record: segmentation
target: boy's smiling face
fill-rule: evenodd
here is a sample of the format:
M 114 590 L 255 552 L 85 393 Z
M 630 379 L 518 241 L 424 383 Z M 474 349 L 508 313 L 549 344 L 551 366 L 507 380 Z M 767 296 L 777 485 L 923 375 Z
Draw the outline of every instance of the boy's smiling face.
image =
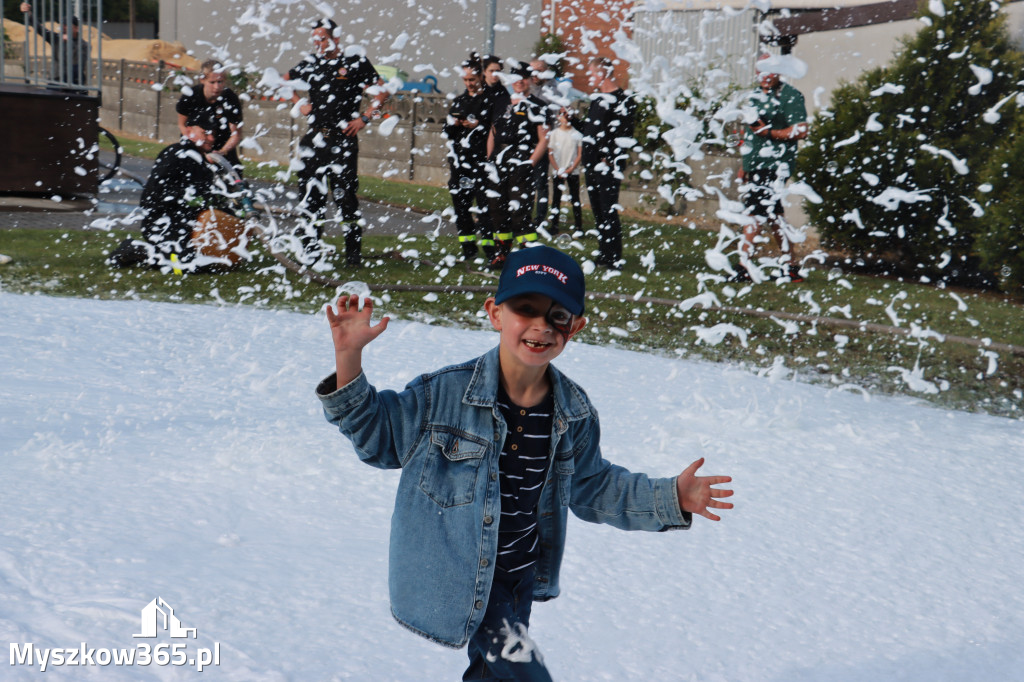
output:
M 525 367 L 545 367 L 563 351 L 568 340 L 581 330 L 586 325 L 586 317 L 575 316 L 548 297 L 540 294 L 526 294 L 508 299 L 499 305 L 491 297 L 486 301 L 485 307 L 492 325 L 501 335 L 500 343 L 502 362 L 513 362 Z

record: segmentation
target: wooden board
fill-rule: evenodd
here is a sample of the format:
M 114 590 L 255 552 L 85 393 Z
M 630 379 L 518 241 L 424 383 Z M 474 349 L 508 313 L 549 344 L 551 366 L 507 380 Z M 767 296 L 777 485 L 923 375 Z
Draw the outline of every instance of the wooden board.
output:
M 4 149 L 4 163 L 0 164 L 0 193 L 73 196 L 97 194 L 98 186 L 97 168 L 99 156 L 90 152 L 98 139 L 98 122 L 99 98 L 85 93 L 26 85 L 5 83 L 0 85 L 0 109 L 3 113 L 4 124 L 0 127 L 0 149 Z

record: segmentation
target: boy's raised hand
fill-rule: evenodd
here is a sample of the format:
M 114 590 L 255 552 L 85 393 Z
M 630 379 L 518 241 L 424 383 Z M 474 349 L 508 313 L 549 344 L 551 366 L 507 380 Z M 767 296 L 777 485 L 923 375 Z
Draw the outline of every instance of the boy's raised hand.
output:
M 687 467 L 676 479 L 677 494 L 680 508 L 684 511 L 700 515 L 717 522 L 721 518 L 708 509 L 732 509 L 734 504 L 720 501 L 714 498 L 729 497 L 733 495 L 733 490 L 715 488 L 711 486 L 731 482 L 731 477 L 725 476 L 697 476 L 696 472 L 704 463 L 704 458 L 700 458 Z
M 359 351 L 387 329 L 389 318 L 385 316 L 376 326 L 369 326 L 373 310 L 373 304 L 371 299 L 365 298 L 363 308 L 359 309 L 359 295 L 340 296 L 336 304 L 337 314 L 331 306 L 326 307 L 327 320 L 330 324 L 336 352 Z
M 389 318 L 384 316 L 377 325 L 371 326 L 370 322 L 373 309 L 372 301 L 366 297 L 363 309 L 359 309 L 359 296 L 340 296 L 336 304 L 337 313 L 329 304 L 326 309 L 327 318 L 330 325 L 334 344 L 337 370 L 337 387 L 341 388 L 357 377 L 361 371 L 361 350 L 387 329 Z

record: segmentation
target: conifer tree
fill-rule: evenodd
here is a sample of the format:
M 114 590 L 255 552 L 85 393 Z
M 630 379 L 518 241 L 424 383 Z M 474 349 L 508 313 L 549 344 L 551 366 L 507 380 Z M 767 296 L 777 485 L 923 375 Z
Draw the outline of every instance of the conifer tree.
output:
M 985 208 L 985 215 L 979 218 L 976 249 L 982 268 L 992 273 L 1002 291 L 1024 296 L 1024 190 L 1024 107 L 1024 92 L 1014 106 L 1007 107 L 1007 112 L 1014 120 L 1014 124 L 1004 141 L 995 151 L 981 178 L 983 182 L 979 197 Z
M 986 162 L 1002 142 L 1013 119 L 986 120 L 985 113 L 1018 87 L 1024 59 L 1010 44 L 999 0 L 933 0 L 918 15 L 925 26 L 905 43 L 889 65 L 863 74 L 857 81 L 835 90 L 829 111 L 820 112 L 798 160 L 798 170 L 824 201 L 807 209 L 825 242 L 868 260 L 893 259 L 904 270 L 954 280 L 979 277 L 982 270 L 975 248 L 983 208 L 975 197 Z

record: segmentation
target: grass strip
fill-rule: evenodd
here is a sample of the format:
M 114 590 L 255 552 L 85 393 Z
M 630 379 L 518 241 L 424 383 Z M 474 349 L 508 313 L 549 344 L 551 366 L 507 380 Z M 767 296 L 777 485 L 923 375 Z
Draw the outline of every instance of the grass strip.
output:
M 687 227 L 636 223 L 627 227 L 626 269 L 614 277 L 599 269 L 588 275 L 588 289 L 598 296 L 587 303 L 590 323 L 579 338 L 583 342 L 734 363 L 753 371 L 873 393 L 913 395 L 944 406 L 1018 417 L 1024 414 L 1024 359 L 1009 352 L 940 340 L 946 334 L 1024 347 L 1024 311 L 1018 302 L 991 293 L 945 289 L 919 283 L 843 273 L 836 270 L 812 270 L 804 284 L 763 283 L 753 286 L 711 281 L 704 256 L 718 235 Z M 294 276 L 261 249 L 254 250 L 254 259 L 237 270 L 223 274 L 178 276 L 142 269 L 114 270 L 101 265 L 105 255 L 129 233 L 120 230 L 56 231 L 36 230 L 3 230 L 3 252 L 15 259 L 0 270 L 0 285 L 5 291 L 98 298 L 248 305 L 313 313 L 334 299 L 339 292 Z M 340 265 L 333 276 L 342 281 L 365 282 L 380 300 L 381 312 L 406 319 L 471 328 L 489 328 L 481 310 L 487 289 L 496 283 L 455 261 L 459 248 L 454 237 L 419 235 L 387 237 L 364 236 L 364 268 L 351 271 Z M 583 261 L 597 246 L 589 236 L 570 248 Z M 837 329 L 821 322 L 821 317 L 850 321 L 850 329 Z M 902 330 L 898 335 L 880 330 L 894 327 Z

